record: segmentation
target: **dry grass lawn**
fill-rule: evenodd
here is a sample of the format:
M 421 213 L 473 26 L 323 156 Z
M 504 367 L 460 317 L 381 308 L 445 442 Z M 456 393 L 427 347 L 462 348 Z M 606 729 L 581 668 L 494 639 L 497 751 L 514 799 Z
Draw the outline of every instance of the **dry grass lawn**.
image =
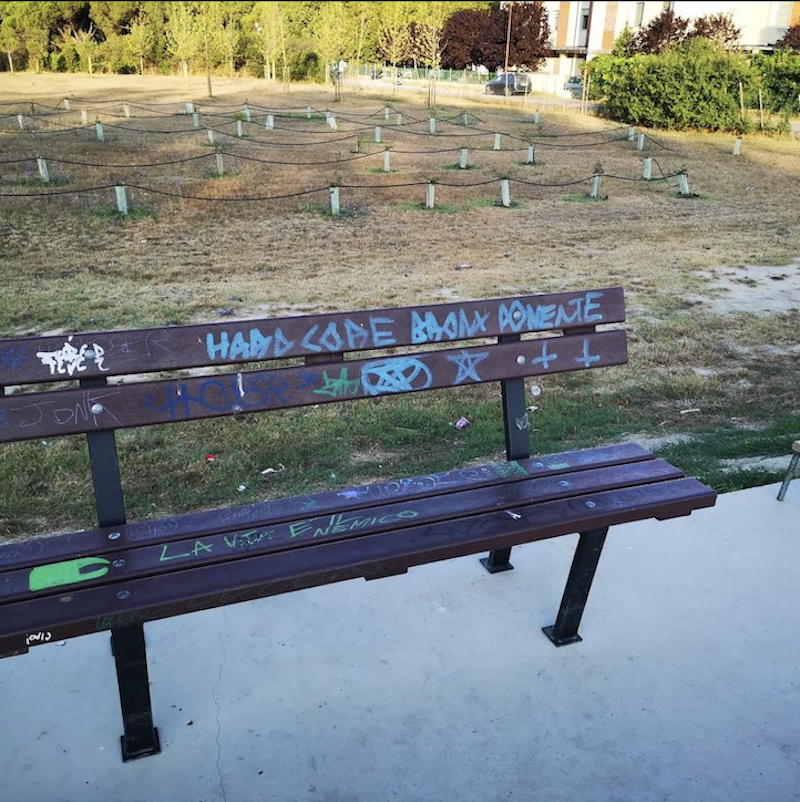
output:
M 0 336 L 215 320 L 223 309 L 238 317 L 419 303 L 620 284 L 627 290 L 631 351 L 629 366 L 592 379 L 593 393 L 627 392 L 631 409 L 644 405 L 657 421 L 656 431 L 641 433 L 667 441 L 694 430 L 785 428 L 787 450 L 792 432 L 800 434 L 797 361 L 800 324 L 800 141 L 746 137 L 741 157 L 732 156 L 732 135 L 652 133 L 644 154 L 617 137 L 625 133 L 615 123 L 542 105 L 540 126 L 530 122 L 536 99 L 508 103 L 479 96 L 439 96 L 437 135 L 430 136 L 422 92 L 404 86 L 395 97 L 369 85 L 347 87 L 341 103 L 322 87 L 294 86 L 288 95 L 254 80 L 216 81 L 214 100 L 206 100 L 199 78 L 187 92 L 176 78 L 0 75 L 0 109 L 0 173 Z M 127 190 L 133 214 L 124 221 L 113 213 L 113 188 L 44 199 L 19 195 L 101 186 L 121 182 L 162 192 L 219 200 L 185 200 L 140 189 Z M 604 202 L 584 201 L 590 185 L 543 187 L 511 181 L 512 209 L 499 208 L 499 177 L 556 185 L 591 176 L 596 163 L 602 164 Z M 615 179 L 640 177 L 644 156 L 655 157 L 654 176 L 686 168 L 693 197 L 684 198 L 664 183 Z M 36 117 L 37 134 L 19 134 L 16 115 L 33 101 L 53 106 L 70 96 L 71 114 Z M 320 116 L 275 117 L 275 131 L 265 131 L 265 110 L 303 109 L 333 110 L 340 130 L 334 133 Z M 59 127 L 79 125 L 82 105 L 105 123 L 106 143 L 97 142 L 93 130 L 50 134 Z M 226 177 L 218 178 L 205 124 L 230 133 L 216 136 L 225 152 Z M 56 187 L 36 187 L 36 163 L 11 161 L 46 155 Z M 233 116 L 248 100 L 255 109 L 244 139 L 236 138 Z M 537 165 L 524 165 L 526 143 L 503 135 L 500 152 L 492 150 L 494 130 L 535 143 Z M 187 99 L 199 103 L 202 129 L 193 131 L 191 116 L 164 116 L 180 110 Z M 341 183 L 342 216 L 328 215 L 328 184 Z M 420 210 L 429 178 L 437 180 L 437 210 Z M 470 171 L 453 170 L 461 147 L 469 147 Z M 461 112 L 476 116 L 469 128 L 442 121 Z M 237 198 L 283 196 L 318 188 L 323 192 L 247 203 Z M 392 147 L 392 174 L 380 172 L 386 143 Z M 204 155 L 209 158 L 156 167 L 136 166 Z M 121 102 L 160 104 L 123 114 Z M 382 145 L 373 143 L 373 124 L 382 125 Z M 57 159 L 117 167 L 58 164 Z M 389 103 L 394 108 L 388 121 L 380 111 Z M 363 156 L 353 159 L 357 133 Z

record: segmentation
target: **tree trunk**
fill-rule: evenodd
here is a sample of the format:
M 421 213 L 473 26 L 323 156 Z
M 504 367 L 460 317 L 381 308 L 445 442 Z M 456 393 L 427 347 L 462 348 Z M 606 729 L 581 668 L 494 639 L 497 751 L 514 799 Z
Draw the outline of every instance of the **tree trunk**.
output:
M 184 79 L 185 90 L 186 88 L 188 91 L 188 64 L 186 60 L 181 60 L 181 66 Z
M 11 74 L 14 74 L 14 69 L 13 56 L 10 50 L 7 54 L 9 65 L 10 70 Z
M 143 76 L 144 74 L 144 60 L 143 56 L 144 55 L 140 56 L 140 75 Z
M 87 55 L 89 74 L 91 76 L 93 76 L 93 60 L 91 55 Z
M 232 55 L 230 58 L 229 65 L 229 69 L 230 77 L 234 77 L 235 76 L 235 72 L 234 59 Z

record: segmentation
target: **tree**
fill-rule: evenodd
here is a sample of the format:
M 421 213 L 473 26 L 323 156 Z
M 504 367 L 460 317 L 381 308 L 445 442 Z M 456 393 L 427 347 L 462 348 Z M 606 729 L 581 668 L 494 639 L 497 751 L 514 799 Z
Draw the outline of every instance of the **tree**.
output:
M 786 35 L 776 42 L 774 46 L 776 50 L 784 50 L 800 52 L 800 22 L 788 29 Z
M 94 73 L 94 57 L 97 51 L 98 43 L 95 38 L 96 30 L 93 23 L 90 23 L 88 30 L 77 29 L 73 26 L 68 27 L 61 30 L 62 41 L 66 47 L 71 47 L 74 49 L 81 61 L 87 61 L 88 71 L 91 77 Z
M 741 30 L 734 23 L 731 14 L 717 13 L 696 18 L 693 22 L 693 29 L 689 35 L 690 38 L 702 37 L 717 42 L 727 49 L 731 48 L 740 40 Z
M 0 24 L 0 50 L 7 55 L 10 72 L 13 74 L 15 70 L 14 63 L 14 56 L 22 49 L 23 41 L 17 26 L 17 22 L 14 16 L 5 16 Z
M 155 38 L 152 22 L 144 9 L 141 9 L 138 14 L 129 24 L 129 33 L 125 40 L 132 55 L 138 63 L 140 75 L 144 75 L 144 65 L 147 58 L 152 55 Z
M 490 26 L 490 17 L 486 10 L 462 9 L 451 16 L 446 23 L 443 34 L 444 42 L 442 57 L 443 66 L 453 69 L 462 69 L 471 64 L 483 63 L 483 53 L 481 47 L 487 40 Z
M 636 34 L 627 23 L 614 42 L 610 55 L 616 57 L 627 58 L 635 54 Z
M 184 0 L 183 1 L 171 2 L 169 8 L 169 18 L 166 29 L 167 37 L 167 50 L 179 63 L 183 74 L 185 85 L 188 89 L 188 63 L 196 55 L 198 47 L 198 40 L 191 3 Z
M 342 55 L 345 39 L 345 26 L 344 3 L 333 0 L 329 0 L 321 5 L 317 22 L 313 30 L 312 37 L 315 51 L 324 66 L 324 79 L 326 87 L 331 81 L 331 66 L 334 61 L 338 62 Z
M 689 20 L 674 14 L 671 10 L 667 9 L 651 21 L 648 25 L 637 32 L 635 40 L 635 51 L 644 54 L 659 54 L 682 43 L 686 39 Z
M 397 80 L 397 66 L 410 54 L 410 39 L 411 7 L 409 2 L 382 2 L 379 12 L 380 29 L 379 38 L 379 50 L 385 58 L 393 67 L 393 92 L 396 92 Z
M 216 56 L 219 41 L 218 33 L 222 25 L 222 14 L 221 3 L 216 0 L 196 0 L 193 4 L 193 10 L 195 14 L 193 25 L 198 46 L 202 51 L 202 55 L 205 66 L 207 85 L 207 93 L 209 98 L 213 97 L 212 82 L 212 63 Z

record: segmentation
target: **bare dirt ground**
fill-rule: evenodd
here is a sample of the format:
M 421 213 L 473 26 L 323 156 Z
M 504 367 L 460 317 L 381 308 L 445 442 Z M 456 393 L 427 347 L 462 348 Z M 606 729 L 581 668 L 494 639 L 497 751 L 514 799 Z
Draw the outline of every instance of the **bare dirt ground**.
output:
M 527 100 L 441 93 L 436 135 L 431 135 L 421 88 L 347 85 L 341 102 L 324 86 L 293 86 L 288 94 L 253 79 L 215 79 L 213 100 L 205 97 L 205 80 L 164 77 L 1 74 L 0 82 L 0 167 L 0 275 L 0 337 L 53 330 L 70 331 L 415 303 L 616 285 L 625 286 L 629 312 L 630 364 L 592 385 L 598 393 L 631 388 L 631 405 L 646 405 L 658 419 L 660 439 L 759 419 L 759 426 L 797 418 L 797 347 L 800 328 L 800 141 L 746 137 L 741 157 L 732 156 L 732 135 L 650 133 L 645 151 L 639 153 L 616 124 Z M 674 180 L 641 182 L 643 158 L 654 157 L 654 177 L 686 169 L 692 197 L 680 197 Z M 105 123 L 105 144 L 97 141 L 93 127 L 62 134 L 58 128 L 81 126 L 80 108 Z M 132 216 L 122 221 L 113 212 L 115 182 L 127 183 Z M 226 177 L 218 178 L 205 126 L 212 125 L 225 153 Z M 567 185 L 592 175 L 598 163 L 604 172 L 601 202 L 586 201 L 589 183 Z M 47 156 L 57 184 L 49 190 L 37 184 L 35 156 Z M 245 138 L 236 138 L 233 114 L 242 115 L 246 100 L 256 109 Z M 67 96 L 72 110 L 66 115 L 29 114 L 31 101 L 63 108 Z M 339 182 L 343 215 L 330 217 L 327 187 Z M 332 131 L 322 117 L 305 118 L 306 106 L 335 113 L 339 131 Z M 500 208 L 499 178 L 510 176 L 513 208 Z M 420 210 L 429 179 L 436 180 L 437 210 Z M 187 100 L 198 104 L 202 128 L 191 131 L 191 117 L 179 113 Z M 455 170 L 460 148 L 469 148 L 470 171 Z M 391 174 L 380 172 L 385 146 L 391 147 Z M 528 141 L 536 147 L 536 165 L 523 165 Z M 25 194 L 90 189 L 43 199 Z M 265 130 L 266 108 L 276 113 L 274 131 Z M 501 151 L 492 150 L 494 132 L 502 132 Z M 374 124 L 382 125 L 381 144 L 374 143 Z M 16 114 L 22 112 L 27 131 L 20 133 Z M 468 127 L 458 124 L 464 112 L 472 115 Z M 122 101 L 136 104 L 125 117 Z M 541 106 L 541 125 L 531 122 Z

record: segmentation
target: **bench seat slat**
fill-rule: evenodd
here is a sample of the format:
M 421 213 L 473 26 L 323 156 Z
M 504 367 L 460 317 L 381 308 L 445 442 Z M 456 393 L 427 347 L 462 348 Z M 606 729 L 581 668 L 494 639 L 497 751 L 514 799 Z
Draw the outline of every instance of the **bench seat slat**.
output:
M 326 354 L 464 340 L 515 333 L 570 329 L 625 321 L 624 294 L 621 286 L 601 289 L 374 310 L 221 322 L 209 324 L 38 337 L 25 337 L 0 340 L 0 352 L 7 355 L 0 369 L 0 385 L 46 382 L 96 376 L 112 376 Z
M 303 517 L 287 522 L 174 542 L 121 548 L 102 557 L 91 555 L 75 560 L 0 573 L 0 605 L 16 599 L 38 595 L 57 595 L 74 588 L 113 583 L 120 584 L 137 577 L 171 573 L 204 564 L 227 562 L 290 549 L 315 548 L 319 543 L 363 537 L 386 531 L 398 532 L 403 529 L 451 519 L 462 519 L 500 509 L 512 515 L 519 506 L 674 479 L 684 476 L 680 470 L 661 460 L 650 460 L 626 465 L 605 467 L 552 477 L 530 479 L 452 493 L 433 498 L 398 502 L 358 511 Z M 91 572 L 81 577 L 80 570 Z
M 499 549 L 579 531 L 652 518 L 665 519 L 714 505 L 717 493 L 693 478 L 680 479 L 518 507 L 516 519 L 500 510 L 464 519 L 454 520 L 336 542 L 318 544 L 313 548 L 295 549 L 259 557 L 181 571 L 169 584 L 155 577 L 137 578 L 123 584 L 78 590 L 63 595 L 55 606 L 52 598 L 33 599 L 5 605 L 0 626 L 0 656 L 22 652 L 32 645 L 204 609 L 358 577 L 377 577 L 399 572 L 413 566 L 491 549 Z
M 0 397 L 0 443 L 215 417 L 413 392 L 624 364 L 627 360 L 626 333 L 622 329 L 591 333 L 423 352 L 327 364 L 220 374 L 213 377 L 182 378 L 41 393 L 31 392 Z
M 197 537 L 286 522 L 305 514 L 321 515 L 372 508 L 399 500 L 414 500 L 470 488 L 486 487 L 532 477 L 558 476 L 564 473 L 654 459 L 652 453 L 632 442 L 610 446 L 537 456 L 522 460 L 481 465 L 468 468 L 363 485 L 337 490 L 271 500 L 221 509 L 196 512 L 174 517 L 88 530 L 0 546 L 0 571 L 91 555 L 104 555 L 125 546 L 153 543 L 168 543 L 190 537 Z M 117 540 L 109 540 L 111 531 L 120 533 Z

